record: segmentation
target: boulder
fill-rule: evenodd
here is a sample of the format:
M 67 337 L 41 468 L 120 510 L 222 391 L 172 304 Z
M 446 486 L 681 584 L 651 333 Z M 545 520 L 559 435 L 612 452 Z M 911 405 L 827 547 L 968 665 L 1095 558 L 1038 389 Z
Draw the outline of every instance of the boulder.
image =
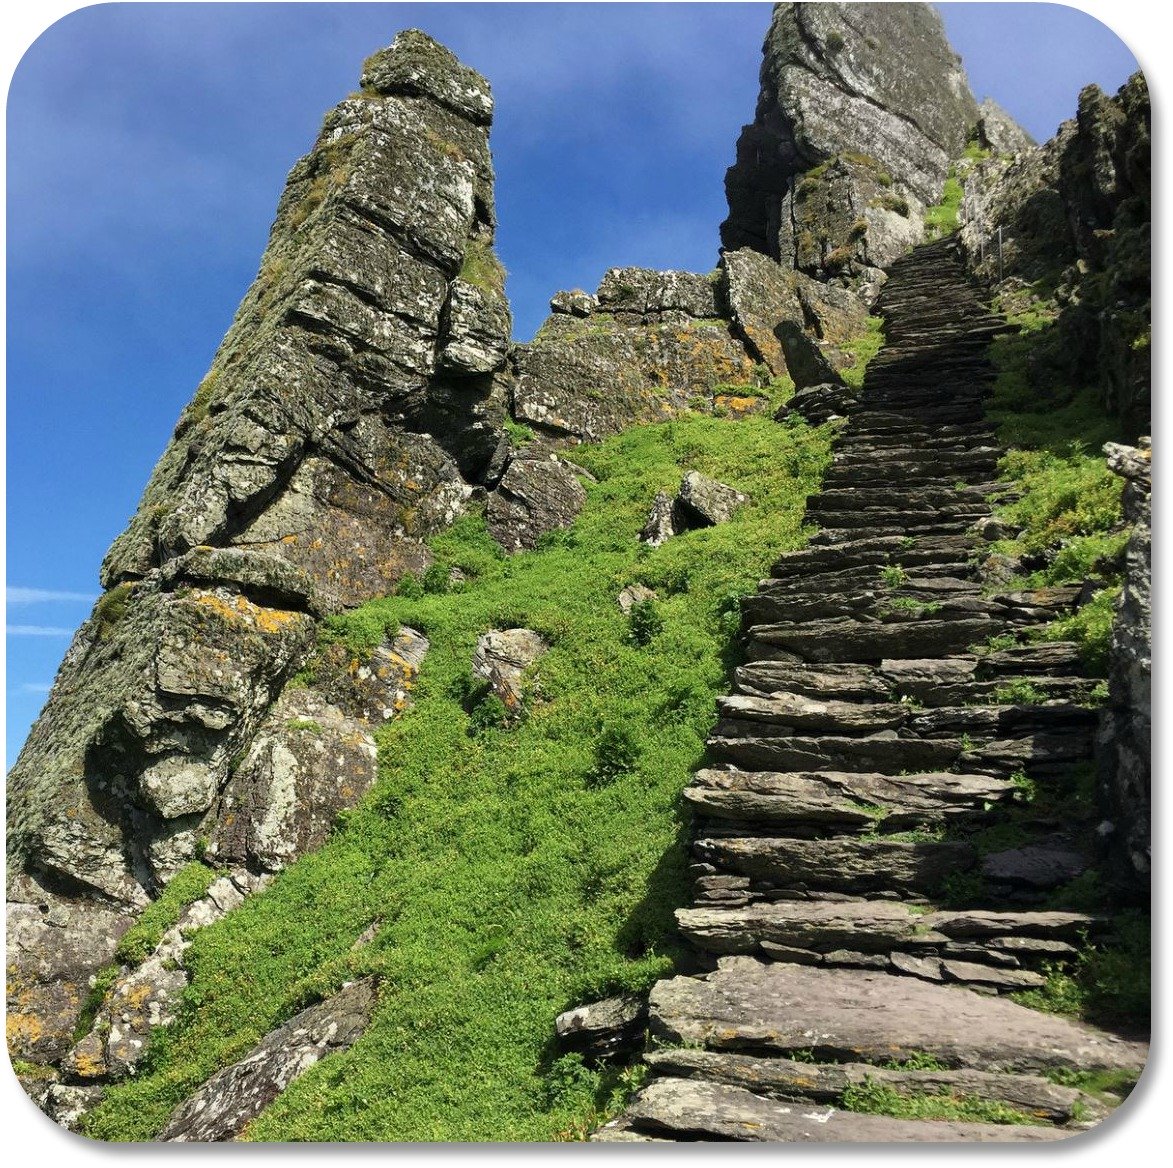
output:
M 329 1054 L 348 1049 L 364 1033 L 376 1004 L 376 984 L 371 978 L 348 985 L 332 997 L 305 1010 L 267 1036 L 240 1061 L 216 1073 L 174 1110 L 157 1139 L 166 1142 L 219 1142 L 235 1140 L 260 1113 L 299 1076 Z
M 590 316 L 599 307 L 598 298 L 581 290 L 559 291 L 551 299 L 549 306 L 552 313 L 560 313 L 583 318 Z
M 486 524 L 491 535 L 508 552 L 535 548 L 540 537 L 547 532 L 570 527 L 586 502 L 586 491 L 572 466 L 554 454 L 539 450 L 532 453 L 522 452 L 512 455 L 497 488 L 489 494 L 486 510 Z
M 748 497 L 734 488 L 695 471 L 689 471 L 683 478 L 679 489 L 678 500 L 684 515 L 690 526 L 710 526 L 729 521 L 738 507 L 748 501 Z
M 832 419 L 850 415 L 860 405 L 858 392 L 842 384 L 824 383 L 805 387 L 797 391 L 775 414 L 775 420 L 784 421 L 792 417 L 800 418 L 814 425 L 820 425 Z
M 639 583 L 636 583 L 625 587 L 620 591 L 617 602 L 621 612 L 625 615 L 629 614 L 636 605 L 655 599 L 657 595 L 655 591 Z
M 520 710 L 523 701 L 525 671 L 550 649 L 547 641 L 531 629 L 515 628 L 504 630 L 494 630 L 484 634 L 478 639 L 472 662 L 473 673 L 488 682 L 492 691 L 512 713 Z
M 371 728 L 377 728 L 410 707 L 421 666 L 430 646 L 428 639 L 421 633 L 407 626 L 401 626 L 395 634 L 387 638 L 367 654 L 356 654 L 339 642 L 327 644 L 319 650 L 313 669 L 313 690 L 345 715 Z

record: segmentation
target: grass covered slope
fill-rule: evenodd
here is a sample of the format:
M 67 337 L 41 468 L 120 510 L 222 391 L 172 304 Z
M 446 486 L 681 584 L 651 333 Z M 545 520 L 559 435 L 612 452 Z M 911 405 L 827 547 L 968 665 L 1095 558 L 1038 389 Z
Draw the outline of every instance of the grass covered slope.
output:
M 1098 675 L 1106 675 L 1109 633 L 1122 580 L 1123 554 L 1129 533 L 1122 511 L 1123 482 L 1108 469 L 1102 449 L 1105 442 L 1132 440 L 1123 422 L 1105 413 L 1097 386 L 1073 383 L 1055 364 L 1056 331 L 1053 314 L 1035 302 L 1006 315 L 1022 331 L 996 338 L 990 350 L 998 373 L 988 414 L 999 426 L 999 438 L 1009 449 L 1001 464 L 1002 478 L 1014 486 L 1021 496 L 999 510 L 1000 517 L 1020 531 L 1014 538 L 995 542 L 992 550 L 1021 564 L 1020 582 L 1028 588 L 1093 581 L 1096 589 L 1090 601 L 1070 616 L 1054 623 L 1045 636 L 1080 643 L 1087 669 Z
M 582 1134 L 615 1105 L 634 1072 L 603 1076 L 551 1048 L 554 1016 L 560 1011 L 620 987 L 645 987 L 672 967 L 674 911 L 688 894 L 679 793 L 701 760 L 716 696 L 726 688 L 739 595 L 752 587 L 779 553 L 802 545 L 802 510 L 829 457 L 830 428 L 698 416 L 637 428 L 574 455 L 597 478 L 578 523 L 534 552 L 505 559 L 475 516 L 433 541 L 439 567 L 419 584 L 334 621 L 333 633 L 358 650 L 401 622 L 423 630 L 432 641 L 411 711 L 379 732 L 380 782 L 322 850 L 306 857 L 228 917 L 195 935 L 187 960 L 194 977 L 178 1022 L 157 1034 L 138 1078 L 113 1088 L 86 1121 L 86 1134 L 108 1140 L 150 1140 L 178 1102 L 216 1069 L 243 1056 L 266 1032 L 346 980 L 372 971 L 382 975 L 380 1007 L 364 1039 L 307 1072 L 250 1127 L 251 1139 L 312 1141 L 545 1140 Z M 476 638 L 491 627 L 536 628 L 553 646 L 539 663 L 525 721 L 513 728 L 494 727 L 492 711 L 473 704 L 469 665 Z M 683 534 L 652 551 L 635 539 L 656 490 L 674 491 L 688 469 L 703 471 L 744 491 L 751 499 L 727 525 Z M 619 589 L 637 581 L 657 590 L 654 614 L 642 609 L 636 630 L 616 605 Z M 443 592 L 450 566 L 466 574 L 459 591 Z M 374 923 L 375 938 L 356 950 L 353 943 Z

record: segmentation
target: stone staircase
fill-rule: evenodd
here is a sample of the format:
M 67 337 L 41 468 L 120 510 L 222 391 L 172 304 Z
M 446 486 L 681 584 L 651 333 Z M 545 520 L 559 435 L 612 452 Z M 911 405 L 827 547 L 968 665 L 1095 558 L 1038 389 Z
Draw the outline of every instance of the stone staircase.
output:
M 1103 1117 L 1100 1099 L 1052 1081 L 1045 1073 L 1140 1069 L 1145 1046 L 1015 1002 L 1006 995 L 1045 985 L 1045 964 L 1074 956 L 1082 939 L 1111 929 L 1095 915 L 1057 909 L 1064 885 L 1088 867 L 1089 825 L 1043 799 L 1037 814 L 1027 798 L 1033 788 L 1053 791 L 1091 758 L 1096 717 L 1074 645 L 1020 642 L 1016 636 L 1073 608 L 1076 588 L 993 594 L 980 577 L 983 522 L 1006 489 L 995 480 L 999 451 L 982 407 L 994 374 L 986 355 L 990 339 L 1005 328 L 970 285 L 951 239 L 923 246 L 893 266 L 877 307 L 886 319 L 887 345 L 869 366 L 860 408 L 841 433 L 821 493 L 808 500 L 808 517 L 822 528 L 807 549 L 783 557 L 743 608 L 748 651 L 709 742 L 711 766 L 697 773 L 684 796 L 695 817 L 693 906 L 678 912 L 679 928 L 699 952 L 702 973 L 661 981 L 650 994 L 650 1078 L 621 1118 L 596 1133 L 595 1140 L 976 1141 L 1056 1140 Z M 851 1107 L 851 1092 L 879 1090 L 910 1100 L 943 1093 L 1027 1113 L 1025 1125 L 873 1115 Z

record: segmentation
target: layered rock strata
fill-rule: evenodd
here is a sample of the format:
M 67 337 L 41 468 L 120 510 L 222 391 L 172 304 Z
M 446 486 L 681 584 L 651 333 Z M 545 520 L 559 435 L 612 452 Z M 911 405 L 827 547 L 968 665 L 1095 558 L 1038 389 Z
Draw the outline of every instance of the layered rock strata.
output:
M 760 92 L 754 122 L 742 130 L 735 163 L 725 176 L 729 214 L 720 231 L 726 250 L 749 247 L 793 268 L 824 277 L 843 277 L 872 288 L 882 279 L 880 271 L 923 237 L 922 208 L 938 201 L 952 161 L 960 155 L 980 116 L 959 61 L 948 44 L 939 15 L 927 4 L 786 3 L 777 5 L 764 48 Z
M 1005 329 L 966 280 L 955 240 L 922 247 L 894 266 L 881 298 L 888 344 L 869 366 L 861 401 L 840 435 L 821 493 L 808 500 L 808 515 L 823 526 L 808 549 L 784 556 L 742 608 L 748 652 L 708 743 L 712 766 L 698 772 L 684 796 L 694 813 L 694 905 L 678 912 L 679 928 L 711 972 L 663 980 L 652 989 L 649 1011 L 651 1081 L 598 1140 L 1053 1140 L 1102 1116 L 1103 1104 L 1043 1077 L 1056 1071 L 1141 1070 L 1145 1044 L 1021 1005 L 1007 995 L 1045 985 L 1047 964 L 1073 958 L 1086 937 L 1110 936 L 1112 921 L 1050 906 L 1090 863 L 1094 824 L 1023 811 L 1023 790 L 1061 787 L 1075 766 L 1091 762 L 1096 718 L 1074 646 L 1055 643 L 991 649 L 1073 608 L 1075 589 L 1004 593 L 983 585 L 981 527 L 997 497 L 997 446 L 981 407 L 994 373 L 985 355 L 991 337 Z M 898 1119 L 857 1113 L 851 1090 L 879 1087 L 911 1098 L 944 1094 L 1016 1108 L 1025 1125 Z M 1024 706 L 1013 695 L 1025 679 L 1041 700 Z
M 376 778 L 372 730 L 403 709 L 427 642 L 405 629 L 366 656 L 324 646 L 311 689 L 287 686 L 316 647 L 321 616 L 392 590 L 399 577 L 429 564 L 424 538 L 460 514 L 504 434 L 510 317 L 492 247 L 495 219 L 488 137 L 493 105 L 487 83 L 423 33 L 408 31 L 365 63 L 360 88 L 329 113 L 313 149 L 290 171 L 259 274 L 147 486 L 141 505 L 103 564 L 105 592 L 69 648 L 47 705 L 9 777 L 10 951 L 8 973 L 10 1048 L 21 1059 L 54 1062 L 67 1052 L 94 975 L 113 960 L 120 934 L 181 867 L 203 856 L 248 877 L 278 870 L 325 840 L 339 811 L 355 804 Z M 71 1062 L 75 1076 L 103 1062 L 95 1056 Z
M 1076 386 L 1094 386 L 1106 410 L 1121 419 L 1124 432 L 1133 438 L 1150 430 L 1151 396 L 1151 114 L 1147 83 L 1139 71 L 1111 98 L 1093 84 L 1080 93 L 1077 113 L 1045 145 L 990 159 L 972 171 L 965 182 L 961 238 L 973 271 L 995 284 L 1006 308 L 1049 316 L 1054 323 L 1038 339 L 1029 369 L 1034 391 L 1061 404 Z

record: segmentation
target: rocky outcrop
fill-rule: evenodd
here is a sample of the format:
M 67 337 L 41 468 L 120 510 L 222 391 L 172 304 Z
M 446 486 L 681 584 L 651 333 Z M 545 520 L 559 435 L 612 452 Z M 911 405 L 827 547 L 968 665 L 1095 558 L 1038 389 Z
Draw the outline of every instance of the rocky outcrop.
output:
M 364 1033 L 377 1002 L 377 985 L 371 978 L 349 985 L 329 999 L 307 1009 L 264 1038 L 248 1055 L 238 1062 L 216 1073 L 192 1096 L 176 1108 L 158 1138 L 166 1142 L 219 1142 L 236 1140 L 252 1120 L 299 1076 L 327 1056 L 350 1048 Z
M 650 1081 L 597 1139 L 975 1140 L 1053 1139 L 1102 1119 L 1106 1107 L 1077 1094 L 1054 1095 L 1044 1075 L 1109 1070 L 1138 1075 L 1148 1052 L 1140 1041 L 1030 1008 L 1012 995 L 1043 990 L 1056 963 L 1075 961 L 1088 940 L 1110 942 L 1116 922 L 1069 905 L 1094 854 L 1097 824 L 1089 809 L 1064 811 L 1062 821 L 1022 811 L 1023 792 L 1063 782 L 1073 764 L 1091 761 L 1097 715 L 1073 645 L 1031 643 L 1029 632 L 1078 603 L 1079 588 L 998 593 L 981 581 L 979 521 L 990 514 L 999 452 L 981 406 L 994 372 L 985 351 L 1006 325 L 988 311 L 967 279 L 955 240 L 923 246 L 895 265 L 879 299 L 890 344 L 869 364 L 862 394 L 836 441 L 834 460 L 806 514 L 823 525 L 808 549 L 784 556 L 741 607 L 749 661 L 735 671 L 735 693 L 720 700 L 704 767 L 683 793 L 693 817 L 693 904 L 676 915 L 701 972 L 660 981 L 650 991 Z M 875 1093 L 904 1095 L 924 1108 L 942 1093 L 1017 1110 L 1023 1124 L 894 1119 L 869 1113 Z M 1004 686 L 1027 678 L 1033 702 L 1010 702 Z M 1019 647 L 988 651 L 988 638 L 1019 639 Z M 1136 456 L 1117 449 L 1116 463 L 1133 465 Z
M 737 147 L 737 160 L 725 178 L 730 213 L 720 232 L 725 250 L 750 247 L 790 267 L 825 278 L 845 278 L 874 289 L 884 268 L 923 236 L 922 209 L 938 201 L 952 160 L 959 156 L 980 115 L 958 59 L 948 45 L 940 18 L 929 5 L 900 3 L 879 5 L 786 3 L 777 5 L 764 48 L 760 91 L 754 123 L 744 128 Z
M 1081 91 L 1076 118 L 1064 123 L 1051 141 L 1031 150 L 1018 143 L 1014 156 L 991 159 L 973 170 L 965 182 L 965 221 L 960 232 L 972 269 L 995 285 L 1004 305 L 1013 311 L 1030 310 L 1051 318 L 1054 323 L 1035 339 L 1029 369 L 1033 391 L 1062 404 L 1075 386 L 1095 385 L 1107 410 L 1121 419 L 1125 432 L 1135 436 L 1149 431 L 1151 388 L 1150 328 L 1151 310 L 1151 165 L 1149 93 L 1143 74 L 1137 73 L 1111 98 L 1094 85 Z
M 306 569 L 330 603 L 350 605 L 387 592 L 402 573 L 427 563 L 420 537 L 452 520 L 469 492 L 461 473 L 472 477 L 491 450 L 492 421 L 505 410 L 489 374 L 503 366 L 510 320 L 492 247 L 495 222 L 488 138 L 492 104 L 487 83 L 423 34 L 411 30 L 370 61 L 362 89 L 329 113 L 314 149 L 291 170 L 257 279 L 152 477 L 131 527 L 113 544 L 102 571 L 106 587 L 141 576 L 199 543 L 263 549 Z
M 1109 467 L 1126 480 L 1124 495 L 1124 517 L 1133 526 L 1125 554 L 1125 580 L 1111 635 L 1109 658 L 1109 700 L 1101 731 L 1100 778 L 1111 817 L 1111 843 L 1126 872 L 1146 896 L 1151 870 L 1152 622 L 1151 441 L 1144 437 L 1136 449 L 1110 443 L 1105 447 Z
M 530 344 L 518 347 L 513 406 L 514 417 L 549 435 L 574 441 L 598 440 L 637 422 L 660 421 L 689 408 L 712 409 L 717 385 L 753 383 L 755 361 L 732 333 L 719 287 L 719 276 L 618 267 L 607 271 L 595 295 L 560 293 L 551 302 L 552 313 Z
M 487 83 L 423 33 L 407 31 L 365 64 L 361 88 L 328 115 L 314 148 L 290 173 L 259 273 L 152 477 L 138 511 L 102 565 L 105 593 L 73 640 L 46 706 L 10 776 L 8 835 L 14 938 L 8 973 L 15 1050 L 27 1058 L 55 1060 L 68 1044 L 92 978 L 110 960 L 118 935 L 179 869 L 209 848 L 221 861 L 257 872 L 277 870 L 325 839 L 339 811 L 353 805 L 375 779 L 372 729 L 404 708 L 426 641 L 408 630 L 361 661 L 324 646 L 311 690 L 285 688 L 315 647 L 320 616 L 390 590 L 401 575 L 429 563 L 423 538 L 459 515 L 500 440 L 509 397 L 503 379 L 511 322 L 492 245 L 495 222 L 488 132 L 493 107 Z

